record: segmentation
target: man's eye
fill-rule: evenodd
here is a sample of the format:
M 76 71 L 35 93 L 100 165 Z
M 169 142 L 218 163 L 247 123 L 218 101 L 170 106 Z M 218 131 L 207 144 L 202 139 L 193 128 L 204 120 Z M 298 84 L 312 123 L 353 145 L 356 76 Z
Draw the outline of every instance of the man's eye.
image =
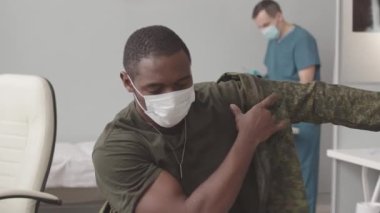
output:
M 148 95 L 155 95 L 163 93 L 162 92 L 162 90 L 160 89 L 155 89 L 153 90 L 149 90 L 147 91 Z
M 189 87 L 188 84 L 179 84 L 178 86 L 177 84 L 175 90 L 181 90 L 185 89 Z
M 192 84 L 192 81 L 191 80 L 187 80 L 185 81 L 181 81 L 181 82 L 176 84 L 175 86 L 176 88 L 174 89 L 178 90 L 181 90 L 189 88 Z

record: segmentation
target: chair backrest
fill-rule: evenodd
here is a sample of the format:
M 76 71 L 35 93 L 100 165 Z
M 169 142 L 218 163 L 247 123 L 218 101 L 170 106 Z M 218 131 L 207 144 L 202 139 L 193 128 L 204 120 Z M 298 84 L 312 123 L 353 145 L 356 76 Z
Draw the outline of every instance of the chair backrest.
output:
M 38 76 L 14 74 L 0 74 L 0 189 L 27 189 L 43 191 L 45 186 L 47 177 L 50 167 L 54 148 L 56 133 L 56 105 L 54 91 L 52 86 L 48 80 Z M 0 200 L 0 212 L 33 212 L 38 208 L 38 204 L 35 200 L 20 198 Z

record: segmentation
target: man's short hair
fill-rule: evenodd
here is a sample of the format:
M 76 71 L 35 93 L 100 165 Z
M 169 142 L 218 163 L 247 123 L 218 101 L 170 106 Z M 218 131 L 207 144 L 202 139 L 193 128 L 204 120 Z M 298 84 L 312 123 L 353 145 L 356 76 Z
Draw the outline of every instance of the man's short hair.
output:
M 273 18 L 275 17 L 275 16 L 278 12 L 282 12 L 279 4 L 276 2 L 272 0 L 263 0 L 260 2 L 254 7 L 252 15 L 252 18 L 255 19 L 259 13 L 263 10 L 265 10 L 268 15 Z
M 140 61 L 144 58 L 152 56 L 169 56 L 182 50 L 185 52 L 191 62 L 190 52 L 187 47 L 180 37 L 172 30 L 167 27 L 158 25 L 153 25 L 136 30 L 128 39 L 125 46 L 124 50 L 123 63 L 125 71 L 133 78 L 138 74 L 137 66 Z

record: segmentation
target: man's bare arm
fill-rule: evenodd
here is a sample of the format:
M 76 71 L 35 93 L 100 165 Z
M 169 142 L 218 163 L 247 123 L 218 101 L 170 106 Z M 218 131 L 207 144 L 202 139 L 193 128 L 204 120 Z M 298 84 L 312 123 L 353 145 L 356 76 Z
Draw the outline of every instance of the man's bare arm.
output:
M 316 70 L 316 66 L 315 65 L 311 65 L 313 66 L 310 66 L 306 68 L 299 71 L 298 74 L 300 79 L 300 83 L 306 84 L 304 83 L 309 83 L 315 80 L 314 78 Z
M 258 144 L 264 141 L 274 133 L 286 126 L 286 121 L 277 122 L 273 117 L 268 107 L 272 106 L 277 99 L 275 95 L 271 95 L 253 107 L 247 112 L 244 115 L 236 105 L 231 105 L 231 110 L 235 116 L 236 125 L 238 130 L 238 135 L 233 146 L 222 163 L 214 173 L 205 181 L 188 197 L 185 196 L 180 185 L 176 179 L 167 172 L 163 171 L 149 188 L 140 200 L 136 208 L 137 213 L 161 212 L 186 213 L 197 213 L 228 212 L 232 206 L 240 190 L 243 181 L 252 159 L 255 150 Z

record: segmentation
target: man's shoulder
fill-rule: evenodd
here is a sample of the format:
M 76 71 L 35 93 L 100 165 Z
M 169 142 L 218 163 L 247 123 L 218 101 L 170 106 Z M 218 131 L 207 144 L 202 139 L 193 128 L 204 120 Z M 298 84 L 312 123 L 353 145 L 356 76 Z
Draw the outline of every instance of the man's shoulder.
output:
M 133 129 L 133 123 L 135 123 L 134 118 L 136 112 L 132 103 L 117 113 L 113 120 L 108 123 L 105 127 L 96 141 L 94 149 L 100 149 L 98 148 L 109 146 L 110 144 L 117 143 L 121 141 L 130 141 L 136 139 L 136 132 L 134 127 Z
M 296 25 L 295 26 L 295 30 L 294 28 L 295 35 L 299 38 L 310 39 L 315 40 L 314 36 L 306 29 L 300 26 Z
M 196 96 L 196 102 L 201 103 L 211 103 L 215 105 L 222 104 L 224 108 L 225 104 L 236 103 L 242 104 L 245 106 L 251 106 L 253 102 L 257 101 L 257 97 L 261 97 L 262 91 L 257 88 L 262 87 L 263 82 L 262 78 L 245 73 L 235 72 L 226 72 L 220 76 L 216 82 L 208 82 L 200 84 L 195 86 Z
M 225 82 L 239 82 L 249 78 L 254 78 L 258 77 L 247 73 L 235 72 L 225 72 L 219 77 L 218 77 L 216 81 L 203 82 L 199 83 L 195 83 L 194 86 L 196 90 L 200 90 L 210 88 L 216 87 Z
M 246 73 L 232 72 L 226 72 L 221 75 L 215 82 L 203 82 L 194 84 L 195 92 L 201 94 L 209 95 L 214 96 L 220 95 L 220 92 L 225 90 L 229 90 L 230 87 L 231 89 L 231 85 L 241 84 L 243 82 L 249 80 L 249 81 L 253 80 L 249 78 L 256 78 Z

